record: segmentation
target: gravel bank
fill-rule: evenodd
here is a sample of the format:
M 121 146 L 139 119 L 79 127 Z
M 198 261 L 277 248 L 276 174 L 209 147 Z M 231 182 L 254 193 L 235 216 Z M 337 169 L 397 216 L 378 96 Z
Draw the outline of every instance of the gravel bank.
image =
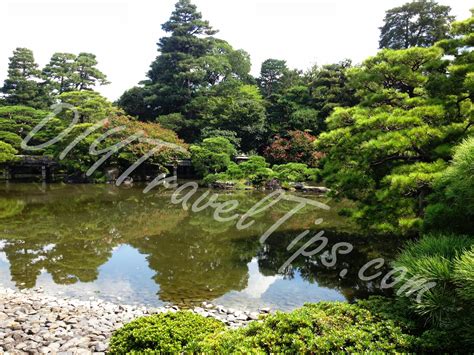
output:
M 92 298 L 88 301 L 56 297 L 45 294 L 41 288 L 18 291 L 0 287 L 0 353 L 21 354 L 29 353 L 68 354 L 101 354 L 107 351 L 109 338 L 114 330 L 137 317 L 164 312 L 176 312 L 179 308 L 175 306 L 168 306 L 156 308 L 150 308 L 117 304 L 103 301 L 97 298 Z M 258 312 L 245 312 L 205 303 L 201 307 L 197 307 L 192 311 L 207 317 L 213 317 L 222 321 L 230 327 L 237 327 L 242 326 L 259 317 Z M 268 313 L 270 309 L 262 309 L 260 313 Z

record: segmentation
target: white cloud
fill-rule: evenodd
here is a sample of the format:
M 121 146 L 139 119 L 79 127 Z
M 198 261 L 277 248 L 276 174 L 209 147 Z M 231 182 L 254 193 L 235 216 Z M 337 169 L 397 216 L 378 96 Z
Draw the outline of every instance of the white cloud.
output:
M 247 287 L 243 290 L 241 292 L 253 298 L 260 298 L 268 289 L 274 282 L 282 278 L 282 276 L 265 276 L 260 273 L 258 265 L 258 258 L 253 258 L 250 263 L 247 264 L 249 272 L 249 277 Z

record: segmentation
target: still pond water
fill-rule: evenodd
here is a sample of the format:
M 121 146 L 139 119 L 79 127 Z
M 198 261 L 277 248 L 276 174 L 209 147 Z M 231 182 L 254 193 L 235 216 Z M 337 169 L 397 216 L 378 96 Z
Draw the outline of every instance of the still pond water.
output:
M 236 221 L 216 222 L 211 207 L 197 213 L 171 202 L 173 190 L 157 189 L 144 195 L 140 186 L 126 188 L 109 185 L 17 184 L 3 184 L 0 188 L 0 286 L 20 289 L 42 286 L 48 293 L 66 295 L 84 299 L 96 297 L 117 302 L 158 306 L 167 303 L 189 306 L 208 301 L 226 306 L 251 310 L 266 306 L 276 309 L 289 310 L 308 302 L 327 300 L 351 301 L 373 294 L 380 294 L 380 278 L 367 282 L 361 281 L 357 275 L 360 268 L 370 260 L 381 257 L 386 260 L 384 268 L 367 272 L 388 271 L 388 264 L 400 247 L 400 242 L 390 238 L 379 239 L 354 232 L 355 228 L 338 215 L 341 204 L 311 195 L 300 195 L 326 203 L 332 208 L 328 212 L 308 205 L 282 225 L 262 244 L 258 240 L 264 232 L 297 204 L 291 201 L 280 201 L 270 208 L 251 217 L 255 222 L 248 228 L 241 230 L 236 229 Z M 311 256 L 298 256 L 286 270 L 279 272 L 280 268 L 290 256 L 322 229 L 330 243 L 320 252 Z M 267 195 L 261 192 L 219 192 L 218 201 L 238 200 L 238 207 L 233 213 L 242 214 Z M 350 242 L 354 248 L 349 254 L 336 253 L 335 266 L 325 266 L 322 260 L 331 261 L 328 254 L 337 242 Z M 287 248 L 296 236 L 308 229 L 312 230 L 288 251 Z M 189 201 L 195 200 L 207 190 L 199 190 Z M 321 244 L 316 242 L 307 249 L 311 250 Z M 315 226 L 314 221 L 321 218 L 323 223 Z

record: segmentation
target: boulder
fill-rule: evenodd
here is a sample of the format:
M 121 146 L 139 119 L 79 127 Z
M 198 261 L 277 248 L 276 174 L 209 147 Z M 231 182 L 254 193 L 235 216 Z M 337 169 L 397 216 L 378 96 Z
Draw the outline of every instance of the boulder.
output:
M 118 178 L 120 175 L 120 171 L 118 168 L 114 167 L 107 167 L 104 172 L 107 179 L 107 182 L 115 182 Z

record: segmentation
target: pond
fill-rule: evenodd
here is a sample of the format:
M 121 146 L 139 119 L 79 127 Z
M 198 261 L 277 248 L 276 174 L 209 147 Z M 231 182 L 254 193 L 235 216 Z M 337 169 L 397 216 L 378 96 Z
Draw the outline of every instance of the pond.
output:
M 143 194 L 143 186 L 117 187 L 112 185 L 10 184 L 0 186 L 0 286 L 20 289 L 41 286 L 49 293 L 84 298 L 96 297 L 117 302 L 158 306 L 167 303 L 189 306 L 208 301 L 230 307 L 253 310 L 265 306 L 273 309 L 290 310 L 308 302 L 327 300 L 349 301 L 391 291 L 380 289 L 380 277 L 364 282 L 358 276 L 361 267 L 375 258 L 385 258 L 384 266 L 367 274 L 389 271 L 388 264 L 400 247 L 400 240 L 365 236 L 337 213 L 346 204 L 313 195 L 298 195 L 327 204 L 331 209 L 325 210 L 312 206 L 306 206 L 286 221 L 261 244 L 260 237 L 277 221 L 295 206 L 295 202 L 282 200 L 267 209 L 251 216 L 252 224 L 243 230 L 236 227 L 236 220 L 216 221 L 212 207 L 197 212 L 171 201 L 174 190 L 162 188 Z M 268 195 L 262 192 L 243 191 L 239 192 L 213 191 L 219 195 L 217 201 L 237 200 L 238 206 L 234 213 L 243 214 Z M 283 270 L 282 265 L 302 246 L 322 229 L 329 242 L 326 247 L 313 255 L 299 255 Z M 351 243 L 353 248 L 348 254 L 334 246 L 342 242 Z M 190 204 L 208 190 L 200 189 L 189 199 Z M 332 260 L 330 254 L 335 248 L 334 263 L 323 262 Z M 311 250 L 320 244 L 315 243 L 305 250 Z M 307 230 L 312 231 L 305 235 L 301 233 Z M 300 234 L 299 240 L 292 242 Z M 187 194 L 185 189 L 180 196 Z

